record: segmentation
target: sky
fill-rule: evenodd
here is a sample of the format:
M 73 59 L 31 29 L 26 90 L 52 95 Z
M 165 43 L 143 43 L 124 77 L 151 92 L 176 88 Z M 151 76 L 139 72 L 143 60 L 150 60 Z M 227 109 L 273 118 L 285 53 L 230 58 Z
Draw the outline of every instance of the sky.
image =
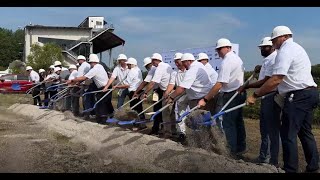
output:
M 112 52 L 113 59 L 117 57 L 119 53 L 124 53 L 129 57 L 133 57 L 137 59 L 138 65 L 142 68 L 144 58 L 158 52 L 197 47 L 206 47 L 214 45 L 219 38 L 228 38 L 232 43 L 239 44 L 239 55 L 243 61 L 246 70 L 253 70 L 256 64 L 261 64 L 262 60 L 259 49 L 257 47 L 263 37 L 270 36 L 274 26 L 283 25 L 287 26 L 292 30 L 294 41 L 298 43 L 305 48 L 313 65 L 320 63 L 319 51 L 320 29 L 320 8 L 316 7 L 312 8 L 308 7 L 235 7 L 233 8 L 211 7 L 101 7 L 22 7 L 0 7 L 0 27 L 16 30 L 22 28 L 30 23 L 42 25 L 57 26 L 77 26 L 88 16 L 103 16 L 108 23 L 113 25 L 115 29 L 114 33 L 126 41 L 125 46 L 116 48 Z M 109 63 L 109 58 L 105 52 L 102 61 Z

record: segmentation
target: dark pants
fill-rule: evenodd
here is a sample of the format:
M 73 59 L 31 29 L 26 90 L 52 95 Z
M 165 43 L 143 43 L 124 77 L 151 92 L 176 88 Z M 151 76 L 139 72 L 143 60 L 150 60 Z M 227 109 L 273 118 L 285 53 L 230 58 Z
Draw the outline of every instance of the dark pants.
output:
M 279 146 L 280 136 L 280 127 L 281 123 L 280 118 L 280 114 L 281 110 L 279 106 L 275 103 L 274 98 L 275 95 L 270 95 L 261 100 L 260 119 L 260 126 L 261 142 L 259 158 L 262 160 L 266 160 L 271 154 L 270 163 L 270 164 L 277 165 L 278 165 Z M 269 142 L 270 139 L 270 144 Z M 269 149 L 270 146 L 270 151 Z
M 88 109 L 93 107 L 96 101 L 95 100 L 95 94 L 87 94 L 89 95 L 85 95 L 83 98 L 83 103 L 84 109 Z M 89 86 L 89 87 L 86 92 L 89 92 L 98 90 L 98 89 L 95 84 L 96 83 L 91 83 Z M 95 111 L 91 111 L 90 114 L 93 115 L 95 114 Z
M 142 112 L 143 111 L 143 107 L 141 102 L 140 104 L 136 106 L 133 110 L 135 110 L 138 114 Z M 130 102 L 130 107 L 132 107 L 140 101 L 139 97 L 138 99 L 137 97 L 136 99 Z M 134 92 L 135 91 L 131 91 L 130 93 L 129 91 L 129 95 L 128 93 L 130 99 L 132 99 Z M 139 118 L 143 120 L 144 118 L 145 120 L 145 118 L 144 114 L 141 114 Z
M 307 164 L 306 171 L 313 171 L 319 169 L 319 157 L 316 142 L 312 133 L 312 126 L 311 128 L 313 111 L 319 102 L 319 92 L 314 88 L 310 89 L 296 91 L 288 93 L 285 98 L 284 107 L 282 113 L 282 123 L 280 131 L 282 142 L 283 150 L 284 170 L 287 172 L 297 172 L 298 168 L 298 159 L 297 138 L 297 134 L 301 142 Z M 292 99 L 288 98 L 294 94 Z
M 110 93 L 100 101 L 96 106 L 95 110 L 97 122 L 100 123 L 107 119 L 106 117 L 114 112 L 114 109 L 111 101 L 112 99 L 112 93 Z M 105 94 L 109 92 L 109 91 L 105 92 L 102 92 L 96 93 L 96 98 L 98 102 Z M 97 90 L 101 90 L 104 88 L 100 88 Z
M 48 101 L 46 100 L 49 100 L 49 92 L 47 90 L 44 94 L 45 99 L 46 101 L 44 103 L 45 106 L 48 106 Z
M 128 89 L 122 89 L 124 90 L 120 90 L 122 91 L 119 97 L 118 96 L 117 108 L 121 107 L 124 103 L 126 96 L 129 96 L 129 92 Z
M 79 114 L 79 99 L 80 93 L 79 95 L 80 88 L 78 87 L 74 87 L 73 89 L 72 87 L 71 93 L 72 91 L 71 101 L 72 107 L 72 111 L 74 116 L 78 116 Z
M 223 129 L 225 133 L 229 148 L 230 148 L 230 152 L 233 154 L 244 151 L 246 148 L 246 133 L 244 125 L 242 108 L 235 110 L 223 115 L 223 122 L 222 120 Z M 241 93 L 243 94 L 238 94 L 226 108 L 225 110 L 236 106 L 241 104 L 245 102 L 246 97 L 246 93 Z M 223 94 L 223 104 L 227 104 L 226 103 L 233 95 L 236 91 L 232 91 L 232 92 Z
M 152 129 L 152 132 L 157 133 L 158 133 L 158 132 L 160 128 L 160 126 L 159 128 L 161 122 L 163 122 L 162 117 L 162 113 L 160 113 L 155 117 Z M 158 93 L 159 98 L 160 100 L 163 96 L 164 91 L 159 88 L 155 89 L 154 91 Z M 154 112 L 155 112 L 160 109 L 162 108 L 162 102 L 160 102 L 153 107 Z
M 38 102 L 40 107 L 42 103 L 41 104 L 41 100 L 40 96 L 37 96 L 38 95 L 40 94 L 40 89 L 39 88 L 35 88 L 34 90 L 33 88 L 32 95 L 32 96 L 36 98 L 33 98 L 34 104 L 35 106 L 36 104 L 37 106 Z M 37 97 L 35 97 L 36 95 Z

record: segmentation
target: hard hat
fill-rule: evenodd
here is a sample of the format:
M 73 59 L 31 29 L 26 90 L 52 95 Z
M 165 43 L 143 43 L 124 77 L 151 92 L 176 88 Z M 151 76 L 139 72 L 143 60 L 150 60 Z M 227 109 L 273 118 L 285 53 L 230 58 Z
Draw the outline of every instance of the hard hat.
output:
M 34 69 L 30 66 L 27 66 L 26 69 L 26 71 Z
M 55 61 L 54 64 L 54 66 L 57 66 L 62 65 L 60 61 Z
M 228 47 L 228 46 L 232 47 L 232 44 L 231 43 L 228 39 L 222 38 L 218 40 L 216 44 L 216 48 L 214 49 L 217 49 L 223 47 Z
M 45 72 L 45 70 L 43 69 L 39 69 L 39 73 Z
M 181 58 L 183 54 L 178 52 L 178 54 L 177 52 L 174 56 L 174 60 L 176 60 L 181 59 Z
M 162 61 L 162 56 L 158 53 L 154 53 L 151 58 L 152 59 L 156 59 Z
M 272 40 L 280 36 L 287 35 L 289 34 L 292 35 L 292 33 L 290 29 L 286 26 L 278 26 L 274 28 L 272 33 L 271 36 L 271 40 Z
M 119 54 L 117 59 L 118 61 L 121 60 L 127 60 L 127 56 L 124 54 Z
M 144 66 L 145 66 L 151 63 L 152 61 L 150 57 L 146 57 L 144 60 Z
M 94 62 L 99 63 L 100 60 L 99 59 L 97 55 L 95 54 L 90 54 L 89 59 L 88 63 L 89 61 L 89 63 Z
M 73 65 L 73 64 L 69 66 L 69 69 L 77 69 L 76 65 Z
M 258 46 L 258 47 L 265 46 L 272 46 L 273 45 L 271 39 L 271 37 L 264 37 L 261 41 L 261 42 Z
M 76 66 L 80 66 L 79 62 L 78 64 L 77 62 Z
M 77 58 L 77 60 L 86 60 L 86 59 L 83 55 L 79 55 Z
M 197 61 L 206 59 L 209 60 L 209 58 L 207 54 L 205 53 L 200 53 L 199 52 Z
M 54 69 L 54 65 L 52 65 L 48 68 L 53 69 Z
M 130 59 L 129 57 L 126 63 L 127 64 L 137 65 L 137 60 L 134 58 L 130 57 Z
M 54 70 L 54 72 L 61 71 L 61 68 L 59 67 L 55 67 Z
M 184 53 L 181 58 L 181 61 L 191 60 L 194 61 L 195 60 L 194 56 L 190 53 Z

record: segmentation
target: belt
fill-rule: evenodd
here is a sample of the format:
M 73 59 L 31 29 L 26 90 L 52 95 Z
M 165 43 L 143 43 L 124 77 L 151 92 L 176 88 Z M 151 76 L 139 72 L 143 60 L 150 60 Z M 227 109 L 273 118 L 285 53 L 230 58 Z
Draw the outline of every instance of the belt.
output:
M 295 93 L 296 92 L 300 92 L 306 90 L 317 89 L 317 87 L 313 86 L 309 86 L 303 89 L 296 90 L 288 92 L 287 94 Z

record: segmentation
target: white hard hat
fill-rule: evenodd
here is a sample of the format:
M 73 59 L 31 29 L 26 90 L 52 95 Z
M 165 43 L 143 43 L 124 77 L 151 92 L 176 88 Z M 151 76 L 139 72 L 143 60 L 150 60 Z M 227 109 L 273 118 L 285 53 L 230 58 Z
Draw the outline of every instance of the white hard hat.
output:
M 54 66 L 57 66 L 62 65 L 60 61 L 55 61 L 54 64 Z
M 61 68 L 59 67 L 55 67 L 54 70 L 54 72 L 61 71 Z
M 53 69 L 55 68 L 54 65 L 52 65 L 48 68 Z
M 196 58 L 192 55 L 194 54 L 188 53 L 184 53 L 181 58 L 181 61 L 191 60 L 194 61 L 195 59 Z
M 130 57 L 130 59 L 129 57 L 126 63 L 126 64 L 130 64 L 137 65 L 137 60 L 134 58 Z
M 218 40 L 216 44 L 216 48 L 214 49 L 222 48 L 220 47 L 225 47 L 229 46 L 232 47 L 232 44 L 231 43 L 228 39 L 222 38 Z
M 77 60 L 86 60 L 86 59 L 83 55 L 79 55 L 77 58 Z
M 45 70 L 43 69 L 39 69 L 39 73 L 45 72 Z
M 144 66 L 145 66 L 151 63 L 152 61 L 150 57 L 146 57 L 144 60 Z
M 73 65 L 73 64 L 69 66 L 69 69 L 77 69 L 76 65 Z
M 26 69 L 26 71 L 34 69 L 30 66 L 27 66 Z
M 258 46 L 258 47 L 265 46 L 272 46 L 273 45 L 271 39 L 271 37 L 264 37 L 261 41 L 261 42 Z
M 127 60 L 127 56 L 124 54 L 119 54 L 117 59 L 118 61 L 121 60 Z
M 197 61 L 206 59 L 209 60 L 209 58 L 207 54 L 205 53 L 200 53 L 199 52 Z
M 181 58 L 183 54 L 178 52 L 178 54 L 177 52 L 174 56 L 174 60 L 176 60 L 181 59 Z
M 278 26 L 274 28 L 271 36 L 271 40 L 272 40 L 280 36 L 287 35 L 289 34 L 292 35 L 292 33 L 290 29 L 286 26 Z
M 79 62 L 78 64 L 77 62 L 76 66 L 80 66 Z
M 162 61 L 162 56 L 158 53 L 154 53 L 151 58 L 152 59 L 156 59 Z
M 99 59 L 97 55 L 95 54 L 90 54 L 89 58 L 89 62 L 88 60 L 89 64 L 90 62 L 94 62 L 99 63 L 100 60 Z

